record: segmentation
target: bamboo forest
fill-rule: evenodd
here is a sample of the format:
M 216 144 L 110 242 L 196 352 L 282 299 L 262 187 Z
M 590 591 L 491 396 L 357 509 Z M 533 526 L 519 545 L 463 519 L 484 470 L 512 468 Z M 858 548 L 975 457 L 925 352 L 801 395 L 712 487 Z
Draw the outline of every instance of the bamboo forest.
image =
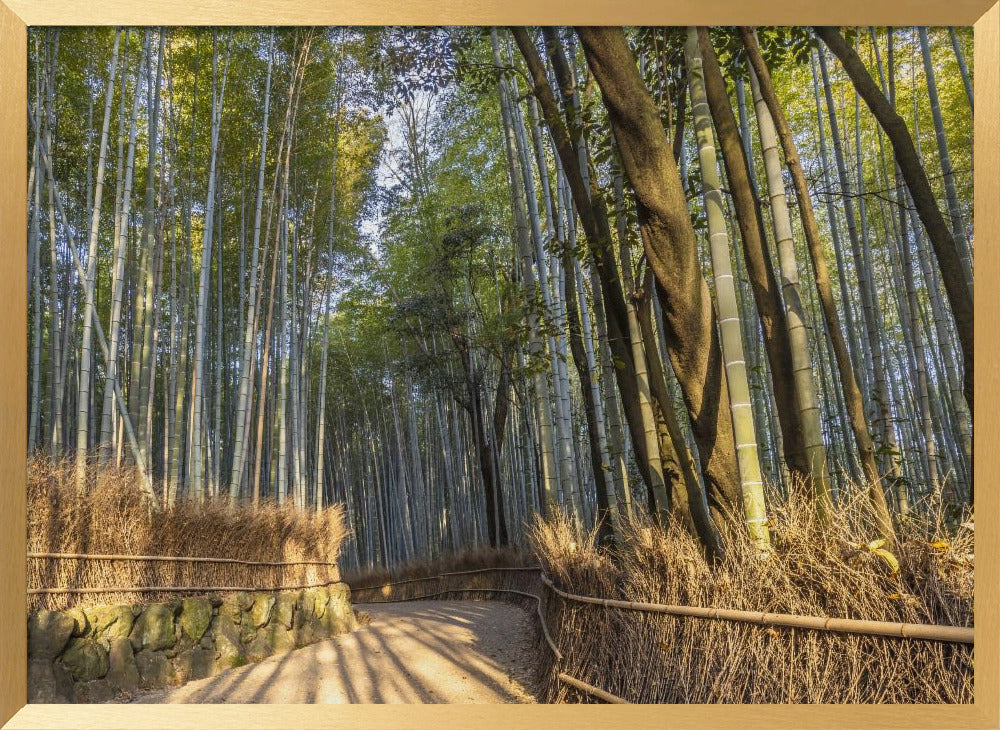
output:
M 973 61 L 971 27 L 234 27 L 28 28 L 27 288 L 29 544 L 29 561 L 90 552 L 338 562 L 358 607 L 437 594 L 523 604 L 530 627 L 533 702 L 972 702 L 973 594 Z M 646 615 L 570 601 L 578 594 L 614 601 L 788 614 L 792 629 Z M 946 638 L 916 639 L 810 630 L 803 616 L 924 626 Z M 120 602 L 71 573 L 38 568 L 37 599 Z M 479 571 L 474 583 L 443 583 L 447 571 Z M 73 638 L 59 662 L 72 669 Z

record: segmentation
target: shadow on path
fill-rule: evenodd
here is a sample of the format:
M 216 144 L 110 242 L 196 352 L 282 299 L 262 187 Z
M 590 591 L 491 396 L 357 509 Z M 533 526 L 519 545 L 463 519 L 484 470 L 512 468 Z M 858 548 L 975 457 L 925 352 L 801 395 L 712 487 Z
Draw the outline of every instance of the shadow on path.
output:
M 144 693 L 132 700 L 139 703 L 528 703 L 535 702 L 522 683 L 530 674 L 534 658 L 529 616 L 520 608 L 503 602 L 425 601 L 395 604 L 358 604 L 355 608 L 371 615 L 372 621 L 356 631 L 183 686 Z

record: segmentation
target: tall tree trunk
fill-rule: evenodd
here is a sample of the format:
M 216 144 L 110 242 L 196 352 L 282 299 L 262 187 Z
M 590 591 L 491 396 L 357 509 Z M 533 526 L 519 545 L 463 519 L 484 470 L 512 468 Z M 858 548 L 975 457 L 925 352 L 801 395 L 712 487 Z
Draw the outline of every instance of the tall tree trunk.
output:
M 810 473 L 818 505 L 821 511 L 832 507 L 825 448 L 823 444 L 819 405 L 817 400 L 807 331 L 799 284 L 798 266 L 795 253 L 791 220 L 787 205 L 778 149 L 777 135 L 772 119 L 760 94 L 756 76 L 751 69 L 750 75 L 767 180 L 772 220 L 782 278 L 782 292 L 786 310 L 785 324 L 787 330 L 797 402 L 803 431 L 802 436 L 809 459 Z
M 111 280 L 112 297 L 109 332 L 109 345 L 111 356 L 106 372 L 100 436 L 100 458 L 102 463 L 109 461 L 112 455 L 114 410 L 114 386 L 118 377 L 118 358 L 121 330 L 122 305 L 127 247 L 126 226 L 131 214 L 132 191 L 139 102 L 139 70 L 136 79 L 136 91 L 134 95 L 129 125 L 127 160 L 121 161 L 121 143 L 119 143 L 119 166 L 125 169 L 118 172 L 120 177 L 124 172 L 124 184 L 119 193 L 121 207 L 116 213 L 113 265 Z M 147 31 L 138 67 L 140 71 L 149 50 L 149 35 Z M 125 96 L 124 90 L 120 102 L 124 121 Z
M 683 393 L 705 476 L 709 506 L 716 522 L 738 518 L 744 511 L 731 414 L 720 345 L 711 298 L 697 258 L 697 246 L 677 168 L 657 110 L 644 85 L 621 29 L 578 28 L 588 62 L 600 87 L 625 170 L 635 194 L 640 229 L 647 258 L 660 286 L 658 293 L 663 311 L 667 350 Z
M 596 373 L 592 372 L 593 356 L 588 357 L 581 324 L 574 266 L 575 262 L 568 249 L 564 249 L 563 264 L 566 274 L 564 282 L 570 345 L 579 380 L 586 418 L 592 468 L 598 507 L 596 519 L 601 540 L 615 539 L 620 540 L 621 531 L 617 500 L 614 488 L 610 483 L 611 467 L 607 460 L 607 450 L 602 441 L 604 425 L 598 417 L 599 392 L 596 388 Z
M 271 79 L 274 59 L 274 32 L 272 28 L 268 48 L 268 63 L 264 95 L 264 103 L 256 199 L 254 216 L 253 239 L 250 266 L 248 291 L 249 301 L 246 312 L 246 321 L 240 361 L 239 389 L 237 395 L 237 415 L 230 489 L 239 493 L 243 481 L 246 444 L 245 438 L 246 424 L 249 417 L 251 371 L 253 359 L 253 346 L 256 334 L 254 327 L 257 319 L 258 285 L 262 210 L 264 195 L 264 184 L 267 150 Z
M 964 271 L 966 282 L 970 295 L 974 298 L 974 283 L 973 260 L 971 246 L 967 236 L 965 223 L 955 186 L 954 174 L 944 127 L 931 51 L 926 27 L 918 27 L 928 95 L 929 97 L 948 209 L 951 220 L 951 227 Z
M 629 341 L 626 307 L 620 280 L 614 265 L 615 257 L 611 244 L 611 233 L 603 201 L 589 176 L 583 148 L 582 139 L 571 139 L 566 120 L 562 117 L 539 54 L 526 30 L 515 26 L 511 31 L 528 67 L 535 95 L 539 102 L 567 182 L 590 249 L 591 263 L 597 274 L 607 329 L 607 341 L 615 364 L 613 368 L 621 397 L 625 417 L 639 470 L 646 484 L 650 483 L 633 357 Z M 550 47 L 557 70 L 566 63 L 558 48 Z M 566 78 L 569 72 L 565 68 L 562 74 Z
M 139 378 L 132 383 L 132 391 L 137 395 L 134 419 L 137 423 L 139 442 L 147 462 L 151 452 L 149 426 L 151 415 L 147 407 L 152 388 L 155 357 L 153 350 L 153 311 L 156 293 L 155 288 L 155 261 L 157 257 L 155 230 L 155 185 L 162 73 L 165 38 L 162 27 L 159 31 L 159 43 L 155 81 L 152 77 L 152 56 L 147 54 L 147 69 L 150 83 L 147 88 L 148 134 L 148 158 L 141 245 L 142 255 L 142 280 L 141 310 L 136 315 L 142 326 L 142 338 L 139 350 Z
M 631 258 L 631 244 L 624 230 L 624 211 L 620 203 L 618 217 L 621 221 L 619 243 L 623 282 L 625 286 L 629 333 L 639 397 L 639 406 L 642 419 L 645 451 L 650 475 L 650 490 L 649 511 L 665 524 L 671 506 L 668 497 L 656 421 L 653 412 L 651 391 L 645 350 L 637 310 L 637 303 L 645 297 L 635 284 L 634 268 Z M 651 291 L 645 296 L 653 296 Z M 655 344 L 650 341 L 647 346 Z
M 50 409 L 49 438 L 52 453 L 61 457 L 65 442 L 63 423 L 64 377 L 62 340 L 69 328 L 59 307 L 60 292 L 59 277 L 60 262 L 57 232 L 53 172 L 49 168 L 47 179 L 47 192 L 50 254 L 49 303 L 50 361 Z M 56 66 L 58 55 L 59 30 L 47 29 L 47 79 L 44 109 L 45 113 L 43 139 L 47 149 L 52 150 L 52 131 L 56 124 L 55 107 Z M 42 167 L 38 167 L 36 174 L 40 175 Z
M 714 135 L 705 90 L 697 28 L 689 26 L 685 51 L 693 118 L 698 144 L 704 203 L 708 225 L 708 234 L 717 301 L 718 322 L 732 417 L 744 510 L 749 533 L 759 547 L 766 548 L 770 543 L 762 479 L 742 337 L 741 321 L 732 271 L 730 243 L 724 212 Z
M 951 42 L 970 107 L 970 112 L 974 112 L 974 92 L 971 77 L 960 42 L 954 27 L 948 27 Z
M 106 168 L 106 159 L 120 37 L 120 31 L 116 29 L 108 75 L 104 113 L 90 230 L 89 234 L 87 266 L 83 282 L 85 289 L 85 302 L 83 316 L 83 329 L 80 355 L 76 455 L 76 478 L 78 491 L 84 491 L 86 487 L 87 456 L 89 445 L 89 430 L 92 346 L 92 321 L 96 312 L 94 299 L 101 206 Z
M 854 287 L 849 286 L 847 279 L 847 267 L 842 254 L 842 246 L 836 206 L 833 195 L 826 195 L 826 210 L 829 229 L 835 257 L 837 275 L 843 302 L 844 323 L 847 332 L 856 332 L 855 318 L 850 293 Z M 822 56 L 818 53 L 811 58 L 819 153 L 821 168 L 821 180 L 825 190 L 832 189 L 830 166 L 828 159 L 823 119 L 819 77 L 816 66 L 816 56 Z M 866 355 L 855 341 L 848 341 L 850 359 L 855 376 L 863 378 L 866 372 Z M 863 380 L 859 384 L 863 391 L 864 385 Z
M 213 82 L 211 116 L 212 120 L 209 172 L 202 245 L 202 255 L 199 280 L 191 395 L 191 457 L 190 494 L 199 503 L 205 499 L 204 479 L 205 471 L 203 426 L 205 393 L 204 388 L 205 370 L 204 366 L 207 331 L 207 314 L 209 290 L 209 278 L 213 248 L 212 241 L 214 230 L 215 196 L 219 132 L 229 59 L 227 54 L 221 87 L 218 83 L 218 56 L 217 37 L 213 37 Z
M 28 263 L 32 270 L 28 277 L 28 297 L 32 305 L 31 316 L 31 348 L 29 416 L 27 446 L 29 456 L 34 452 L 38 441 L 41 404 L 40 394 L 41 382 L 42 323 L 40 253 L 40 240 L 41 192 L 43 177 L 39 169 L 39 148 L 41 140 L 41 59 L 36 59 L 35 86 L 35 96 L 36 100 L 34 126 L 35 140 L 32 165 L 36 168 L 29 205 L 31 209 L 31 219 L 29 237 Z M 54 239 L 50 245 L 56 245 Z
M 116 393 L 124 429 L 128 437 L 133 458 L 138 466 L 142 480 L 141 485 L 151 504 L 155 505 L 157 501 L 148 469 L 142 459 L 128 411 L 127 404 L 120 387 L 116 382 Z M 91 312 L 91 324 L 99 346 L 107 364 L 110 357 L 108 344 L 95 307 Z M 87 282 L 87 275 L 77 252 L 77 244 L 70 233 L 70 239 L 67 247 L 71 255 L 73 265 L 81 283 Z M 70 226 L 68 217 L 59 197 L 58 191 L 54 189 L 53 193 L 64 228 L 68 232 L 74 230 Z M 51 182 L 55 185 L 52 163 L 47 150 L 43 142 L 39 149 L 41 162 L 48 168 Z M 85 488 L 86 472 L 83 475 Z
M 317 510 L 322 507 L 323 481 L 323 473 L 325 458 L 325 446 L 324 442 L 327 404 L 326 406 L 330 308 L 333 271 L 333 257 L 335 234 L 335 228 L 337 224 L 336 205 L 336 191 L 339 136 L 339 99 L 335 112 L 336 116 L 334 124 L 333 151 L 331 178 L 330 208 L 328 228 L 327 267 L 322 311 L 323 327 L 319 390 L 317 402 L 318 409 L 316 479 L 314 502 Z
M 501 111 L 504 127 L 508 170 L 521 265 L 521 277 L 527 301 L 533 300 L 536 287 L 536 280 L 532 264 L 526 213 L 524 209 L 524 192 L 517 168 L 517 156 L 507 87 L 502 74 L 498 79 Z M 545 517 L 554 515 L 558 502 L 556 494 L 555 455 L 552 448 L 553 440 L 550 400 L 547 376 L 537 371 L 534 379 L 539 417 L 539 436 L 542 455 L 542 470 Z M 543 356 L 543 347 L 539 333 L 539 318 L 537 312 L 530 312 L 529 317 L 529 351 L 534 359 Z M 500 60 L 498 40 L 495 30 L 491 33 L 494 61 L 499 66 Z

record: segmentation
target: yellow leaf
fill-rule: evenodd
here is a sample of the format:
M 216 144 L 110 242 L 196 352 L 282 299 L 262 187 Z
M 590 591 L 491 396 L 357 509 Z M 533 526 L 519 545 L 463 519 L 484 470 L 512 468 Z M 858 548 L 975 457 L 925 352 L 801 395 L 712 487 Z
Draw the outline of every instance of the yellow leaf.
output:
M 890 552 L 881 548 L 872 549 L 872 552 L 882 558 L 893 573 L 898 573 L 900 567 L 897 558 Z
M 873 552 L 885 546 L 886 542 L 885 539 L 878 539 L 869 543 L 867 546 L 868 549 Z
M 928 543 L 928 546 L 934 549 L 940 550 L 944 550 L 949 547 L 949 543 L 945 540 L 936 540 L 936 541 Z

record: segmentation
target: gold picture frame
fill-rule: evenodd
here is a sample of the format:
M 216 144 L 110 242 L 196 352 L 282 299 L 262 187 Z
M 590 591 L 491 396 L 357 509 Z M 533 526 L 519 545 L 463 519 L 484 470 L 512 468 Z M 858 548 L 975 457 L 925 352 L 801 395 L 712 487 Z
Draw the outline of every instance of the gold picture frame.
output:
M 927 728 L 1000 728 L 1000 556 L 997 549 L 1000 514 L 1000 492 L 989 479 L 1000 471 L 1000 409 L 980 410 L 974 477 L 980 481 L 977 548 L 980 575 L 975 596 L 977 654 L 975 701 L 972 705 L 773 706 L 738 707 L 711 705 L 632 706 L 562 705 L 511 706 L 439 705 L 418 707 L 375 705 L 330 707 L 315 705 L 26 705 L 25 559 L 26 407 L 26 181 L 27 25 L 109 25 L 568 24 L 811 24 L 974 25 L 976 94 L 981 110 L 975 117 L 975 216 L 981 296 L 976 306 L 976 338 L 980 341 L 976 400 L 989 405 L 1000 389 L 1000 359 L 989 341 L 1000 318 L 1000 297 L 991 289 L 1000 279 L 1000 4 L 989 0 L 892 0 L 888 2 L 769 0 L 762 3 L 728 0 L 703 5 L 685 0 L 650 2 L 492 0 L 369 0 L 363 3 L 332 0 L 160 0 L 151 4 L 135 0 L 0 0 L 0 311 L 0 417 L 5 435 L 0 441 L 0 628 L 0 724 L 6 728 L 129 728 L 400 727 L 439 728 L 540 726 L 550 728 L 604 726 L 674 728 L 747 727 L 787 728 L 866 727 Z

